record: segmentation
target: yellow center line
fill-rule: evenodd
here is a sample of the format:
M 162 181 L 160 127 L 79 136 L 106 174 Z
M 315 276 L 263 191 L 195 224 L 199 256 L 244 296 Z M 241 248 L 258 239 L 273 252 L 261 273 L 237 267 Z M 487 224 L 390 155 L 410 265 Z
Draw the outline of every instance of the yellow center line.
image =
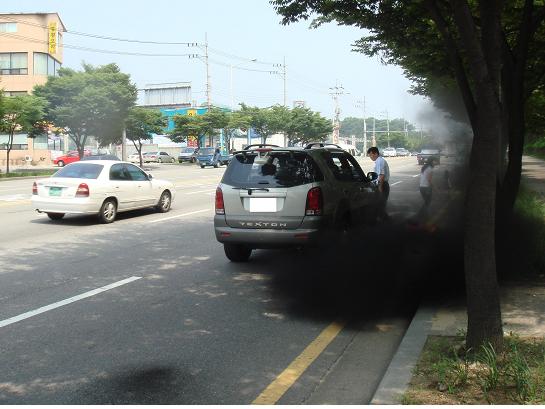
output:
M 302 353 L 251 403 L 253 404 L 272 405 L 276 403 L 312 363 L 336 337 L 345 325 L 345 322 L 334 322 L 322 331 L 322 332 L 312 343 L 308 345 Z

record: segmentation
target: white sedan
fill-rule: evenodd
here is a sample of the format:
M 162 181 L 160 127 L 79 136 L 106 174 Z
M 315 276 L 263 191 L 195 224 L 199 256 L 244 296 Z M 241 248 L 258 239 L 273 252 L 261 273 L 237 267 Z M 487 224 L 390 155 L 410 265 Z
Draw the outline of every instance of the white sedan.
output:
M 32 208 L 41 213 L 47 213 L 50 219 L 57 220 L 63 218 L 65 214 L 97 214 L 99 219 L 103 223 L 110 223 L 114 221 L 118 212 L 150 207 L 154 207 L 160 212 L 169 212 L 175 193 L 174 186 L 171 182 L 152 178 L 151 174 L 146 174 L 140 167 L 127 162 L 103 160 L 82 161 L 67 165 L 48 178 L 38 180 L 33 183 L 31 200 Z

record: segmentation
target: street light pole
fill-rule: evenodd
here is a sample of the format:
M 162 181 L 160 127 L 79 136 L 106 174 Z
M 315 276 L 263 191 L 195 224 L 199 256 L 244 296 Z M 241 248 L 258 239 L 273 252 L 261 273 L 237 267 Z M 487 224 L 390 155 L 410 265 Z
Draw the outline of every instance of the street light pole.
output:
M 388 110 L 386 110 L 387 122 L 387 142 L 389 148 L 390 146 L 390 134 L 389 119 L 389 115 Z
M 366 116 L 366 101 L 364 96 L 363 101 L 359 100 L 358 101 L 357 100 L 358 104 L 357 106 L 363 109 L 363 121 L 364 145 L 363 149 L 365 154 L 367 151 L 367 135 Z

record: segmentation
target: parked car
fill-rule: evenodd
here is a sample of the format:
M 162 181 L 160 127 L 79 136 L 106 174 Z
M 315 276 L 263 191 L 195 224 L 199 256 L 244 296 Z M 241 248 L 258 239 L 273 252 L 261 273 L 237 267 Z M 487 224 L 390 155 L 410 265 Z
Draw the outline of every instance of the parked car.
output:
M 411 155 L 409 151 L 407 149 L 403 148 L 395 148 L 396 150 L 396 156 L 409 156 Z
M 58 158 L 53 159 L 53 163 L 58 166 L 62 167 L 68 164 L 79 161 L 80 160 L 79 153 L 76 149 L 75 151 L 69 151 L 65 154 L 57 157 Z M 87 150 L 84 150 L 84 156 L 87 156 L 91 154 L 91 151 Z
M 286 148 L 267 145 L 251 146 L 242 151 L 236 152 L 216 191 L 214 224 L 216 239 L 223 244 L 227 258 L 235 262 L 247 261 L 253 249 L 276 247 L 298 247 L 317 244 L 331 232 L 341 235 L 355 224 L 375 222 L 379 198 L 374 181 L 377 177 L 376 173 L 365 174 L 354 157 L 341 148 L 320 143 L 312 143 L 303 148 L 290 147 Z
M 397 155 L 396 150 L 395 148 L 391 147 L 385 147 L 387 148 L 383 148 L 381 153 L 383 157 L 394 157 Z
M 168 163 L 173 163 L 175 162 L 175 158 L 171 156 L 166 152 L 162 151 L 153 151 L 151 152 L 147 152 L 143 153 L 142 158 L 143 158 L 143 162 L 148 163 L 146 162 Z
M 226 155 L 220 154 L 219 160 L 215 160 L 215 154 L 216 148 L 210 147 L 200 148 L 197 153 L 196 160 L 200 167 L 203 168 L 206 166 L 212 166 L 217 168 L 222 165 L 228 165 L 233 155 Z
M 94 155 L 84 156 L 81 160 L 87 161 L 88 160 L 114 160 L 118 161 L 121 159 L 116 156 L 117 155 L 107 154 L 96 154 L 98 155 Z
M 77 162 L 66 166 L 48 178 L 40 179 L 33 183 L 31 200 L 32 208 L 41 213 L 46 213 L 51 220 L 61 220 L 65 214 L 97 214 L 100 222 L 105 223 L 112 223 L 119 212 L 148 207 L 154 207 L 160 212 L 169 212 L 175 193 L 173 183 L 163 180 L 155 179 L 137 166 L 128 162 L 101 160 Z
M 140 156 L 137 152 L 128 156 L 128 161 L 132 163 L 140 163 Z
M 179 163 L 188 162 L 193 163 L 196 161 L 197 151 L 198 153 L 198 148 L 192 147 L 185 147 L 184 149 L 183 147 L 178 157 L 178 161 Z
M 422 165 L 427 162 L 431 160 L 434 165 L 439 165 L 440 163 L 440 151 L 439 149 L 431 148 L 423 148 L 420 153 L 417 154 L 417 159 L 418 165 Z

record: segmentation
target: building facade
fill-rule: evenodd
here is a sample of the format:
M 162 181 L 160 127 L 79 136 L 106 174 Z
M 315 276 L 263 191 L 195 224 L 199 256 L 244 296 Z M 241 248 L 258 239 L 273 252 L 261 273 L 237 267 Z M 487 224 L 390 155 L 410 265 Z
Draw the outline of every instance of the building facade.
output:
M 44 84 L 49 76 L 54 76 L 62 65 L 63 59 L 63 34 L 67 30 L 57 13 L 10 13 L 0 15 L 0 87 L 6 96 L 17 96 L 31 93 L 34 86 Z M 10 156 L 10 162 L 14 165 L 30 162 L 48 162 L 50 158 L 48 146 L 47 135 L 33 139 L 27 138 L 24 133 L 16 136 Z M 6 159 L 6 149 L 4 145 L 7 141 L 7 135 L 0 135 L 0 165 L 5 165 Z

